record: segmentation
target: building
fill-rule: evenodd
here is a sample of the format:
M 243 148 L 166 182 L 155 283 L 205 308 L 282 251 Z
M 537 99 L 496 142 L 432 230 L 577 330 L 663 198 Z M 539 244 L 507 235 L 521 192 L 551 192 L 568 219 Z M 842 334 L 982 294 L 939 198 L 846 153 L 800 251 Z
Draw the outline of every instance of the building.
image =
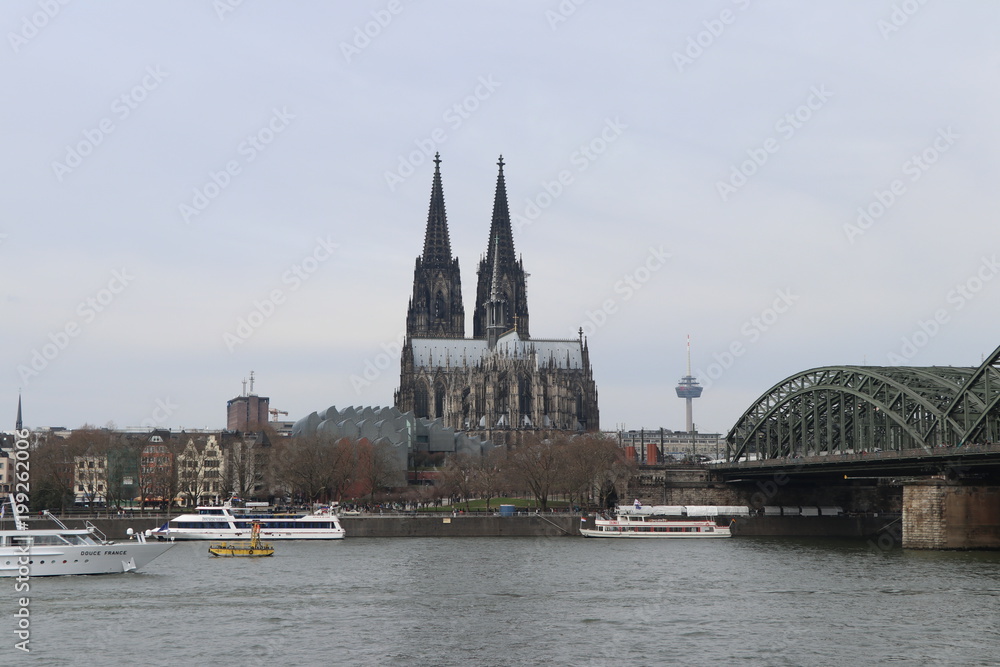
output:
M 675 431 L 663 428 L 609 431 L 605 434 L 616 439 L 625 448 L 629 457 L 645 464 L 663 463 L 694 456 L 706 456 L 712 459 L 718 458 L 724 450 L 724 434 Z
M 466 338 L 459 263 L 451 251 L 439 159 L 437 155 L 422 255 L 416 259 L 412 293 L 406 317 L 406 336 L 402 350 L 400 386 L 395 395 L 395 405 L 402 413 L 411 412 L 418 418 L 439 419 L 445 427 L 501 443 L 516 439 L 516 432 L 543 429 L 578 431 L 599 429 L 597 389 L 592 376 L 587 343 L 581 332 L 576 340 L 530 338 L 525 276 L 522 260 L 515 253 L 501 156 L 486 254 L 479 263 L 476 300 L 473 312 L 473 337 Z
M 218 504 L 223 498 L 225 490 L 226 459 L 220 445 L 221 436 L 214 434 L 189 435 L 183 450 L 177 456 L 177 464 L 178 493 L 188 507 L 207 504 Z
M 247 381 L 243 380 L 243 394 L 227 401 L 227 431 L 249 431 L 256 430 L 268 423 L 270 417 L 269 410 L 269 398 L 256 395 L 253 388 L 254 382 L 254 375 L 252 370 L 249 381 L 249 394 L 247 390 Z
M 493 447 L 492 443 L 445 426 L 440 419 L 417 418 L 411 413 L 403 413 L 394 407 L 349 407 L 339 410 L 333 405 L 324 410 L 312 413 L 296 422 L 293 433 L 294 438 L 321 435 L 333 441 L 367 442 L 382 451 L 391 472 L 387 477 L 387 486 L 401 487 L 407 484 L 406 474 L 411 469 L 435 466 L 448 454 L 467 454 L 479 456 Z

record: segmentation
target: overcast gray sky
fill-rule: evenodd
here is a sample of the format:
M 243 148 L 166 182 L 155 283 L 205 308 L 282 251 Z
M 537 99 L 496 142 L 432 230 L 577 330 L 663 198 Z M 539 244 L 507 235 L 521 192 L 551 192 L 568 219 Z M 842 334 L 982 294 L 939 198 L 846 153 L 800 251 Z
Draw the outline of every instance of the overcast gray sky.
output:
M 503 154 L 517 251 L 524 257 L 534 338 L 567 338 L 586 331 L 604 426 L 683 428 L 683 402 L 673 392 L 685 369 L 685 338 L 692 335 L 692 366 L 707 390 L 694 406 L 699 430 L 725 432 L 762 392 L 791 374 L 825 365 L 976 365 L 997 346 L 998 85 L 1000 5 L 987 1 L 719 2 L 279 2 L 259 0 L 100 2 L 6 0 L 0 7 L 3 147 L 0 232 L 4 374 L 0 397 L 12 429 L 19 388 L 28 425 L 224 427 L 226 401 L 241 392 L 241 380 L 255 370 L 257 391 L 295 419 L 328 405 L 390 405 L 399 380 L 399 348 L 416 257 L 422 248 L 435 151 L 440 151 L 452 247 L 460 260 L 470 334 L 477 261 L 487 246 L 498 155 Z

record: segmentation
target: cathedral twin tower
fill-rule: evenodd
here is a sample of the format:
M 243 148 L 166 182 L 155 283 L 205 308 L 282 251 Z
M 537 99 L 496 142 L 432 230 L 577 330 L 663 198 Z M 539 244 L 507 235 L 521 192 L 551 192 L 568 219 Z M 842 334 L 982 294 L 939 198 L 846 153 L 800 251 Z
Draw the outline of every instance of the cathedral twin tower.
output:
M 511 441 L 508 432 L 533 429 L 595 430 L 599 427 L 596 386 L 593 382 L 586 339 L 530 339 L 525 274 L 521 260 L 515 255 L 501 156 L 487 250 L 479 265 L 472 338 L 465 338 L 465 315 L 458 258 L 452 257 L 440 168 L 441 159 L 437 154 L 422 255 L 416 259 L 412 294 L 406 318 L 406 339 L 402 350 L 400 387 L 394 400 L 400 411 L 412 411 L 417 417 L 440 418 L 447 427 L 490 437 L 496 442 Z

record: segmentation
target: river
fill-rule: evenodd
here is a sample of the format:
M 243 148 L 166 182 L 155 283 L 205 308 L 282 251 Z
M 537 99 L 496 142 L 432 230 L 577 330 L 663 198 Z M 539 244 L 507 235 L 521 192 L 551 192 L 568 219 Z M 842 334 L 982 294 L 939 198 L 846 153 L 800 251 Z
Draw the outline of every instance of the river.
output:
M 206 543 L 182 543 L 138 573 L 116 576 L 38 578 L 30 582 L 30 654 L 14 650 L 17 597 L 12 580 L 1 580 L 0 665 L 498 665 L 872 665 L 877 664 L 996 665 L 1000 657 L 1000 553 L 881 550 L 866 541 L 748 538 L 709 540 L 589 540 L 582 538 L 351 538 L 337 542 L 277 542 L 275 557 L 258 559 L 210 559 Z

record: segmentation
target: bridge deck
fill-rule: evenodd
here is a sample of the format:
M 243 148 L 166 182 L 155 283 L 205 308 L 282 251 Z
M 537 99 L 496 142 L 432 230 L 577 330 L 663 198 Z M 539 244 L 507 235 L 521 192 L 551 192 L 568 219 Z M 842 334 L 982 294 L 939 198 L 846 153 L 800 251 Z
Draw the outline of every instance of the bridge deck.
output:
M 731 481 L 738 477 L 760 477 L 781 474 L 791 476 L 828 476 L 853 473 L 853 476 L 874 476 L 948 474 L 959 476 L 1000 472 L 1000 444 L 978 444 L 955 447 L 920 448 L 897 451 L 847 453 L 833 453 L 825 455 L 768 459 L 709 465 L 710 469 Z

